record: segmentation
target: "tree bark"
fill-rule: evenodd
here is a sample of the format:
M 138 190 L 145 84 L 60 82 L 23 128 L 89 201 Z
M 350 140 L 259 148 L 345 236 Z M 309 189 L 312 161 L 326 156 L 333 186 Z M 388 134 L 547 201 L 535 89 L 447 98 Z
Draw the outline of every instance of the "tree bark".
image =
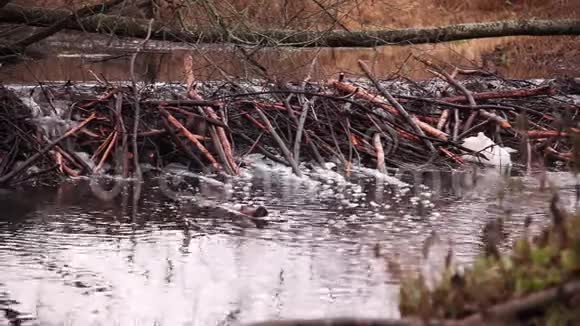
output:
M 580 20 L 565 19 L 561 20 L 527 20 L 461 24 L 438 27 L 364 31 L 345 31 L 341 30 L 319 31 L 266 30 L 256 31 L 226 31 L 221 27 L 185 31 L 172 28 L 158 21 L 153 23 L 151 39 L 195 43 L 222 43 L 270 46 L 313 47 L 371 47 L 389 45 L 401 45 L 444 42 L 478 38 L 513 36 L 524 36 L 580 35 Z M 76 30 L 82 30 L 94 33 L 115 34 L 119 36 L 145 38 L 148 30 L 148 20 L 99 14 L 76 21 L 68 21 L 66 28 Z M 39 8 L 27 8 L 12 4 L 8 4 L 0 10 L 0 22 L 31 25 L 32 26 L 50 26 L 68 16 L 68 11 Z

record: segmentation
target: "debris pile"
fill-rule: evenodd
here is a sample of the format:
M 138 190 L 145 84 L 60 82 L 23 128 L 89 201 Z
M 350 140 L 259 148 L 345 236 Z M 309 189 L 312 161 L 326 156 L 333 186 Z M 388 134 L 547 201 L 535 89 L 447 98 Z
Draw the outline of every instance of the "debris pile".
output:
M 325 82 L 280 83 L 247 81 L 209 82 L 187 87 L 183 85 L 145 85 L 136 90 L 130 86 L 98 85 L 41 85 L 34 88 L 0 88 L 0 184 L 18 183 L 42 175 L 81 176 L 107 173 L 128 177 L 144 164 L 158 168 L 176 162 L 187 165 L 194 170 L 239 174 L 241 158 L 249 153 L 258 152 L 275 161 L 291 166 L 295 174 L 300 175 L 299 162 L 309 161 L 324 166 L 324 162 L 335 161 L 347 175 L 354 165 L 370 166 L 384 172 L 387 167 L 414 168 L 456 168 L 475 160 L 490 164 L 495 145 L 503 154 L 517 149 L 509 163 L 530 168 L 573 160 L 573 139 L 580 129 L 577 125 L 578 100 L 573 93 L 565 93 L 556 81 L 545 82 L 503 80 L 497 77 L 476 75 L 477 71 L 454 70 L 451 74 L 425 60 L 425 64 L 440 80 L 416 82 L 401 78 L 379 81 L 372 75 L 364 63 L 359 63 L 369 79 L 348 81 L 341 76 L 336 80 Z M 473 144 L 464 144 L 464 139 L 485 137 L 486 146 L 475 152 Z

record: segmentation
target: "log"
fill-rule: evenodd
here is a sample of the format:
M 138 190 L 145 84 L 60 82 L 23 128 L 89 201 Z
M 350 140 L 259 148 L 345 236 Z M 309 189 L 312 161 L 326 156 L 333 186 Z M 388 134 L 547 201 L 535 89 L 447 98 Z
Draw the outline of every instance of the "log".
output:
M 347 31 L 342 30 L 322 31 L 268 30 L 227 30 L 219 26 L 214 28 L 210 27 L 189 31 L 169 27 L 159 21 L 153 22 L 151 39 L 190 43 L 197 44 L 204 43 L 255 44 L 263 46 L 318 47 L 372 47 L 390 45 L 400 45 L 447 42 L 451 41 L 481 38 L 512 36 L 525 36 L 580 35 L 580 19 L 542 20 L 533 19 L 531 20 L 513 20 L 479 23 L 469 23 L 436 27 L 387 30 L 369 30 Z M 87 32 L 128 37 L 145 38 L 147 34 L 148 20 L 99 14 L 77 21 L 68 21 L 65 28 Z M 40 8 L 28 8 L 8 3 L 0 11 L 0 22 L 44 27 L 53 25 L 69 15 L 69 11 Z
M 555 302 L 580 294 L 580 281 L 571 281 L 560 286 L 550 288 L 533 293 L 525 297 L 511 300 L 507 302 L 495 305 L 486 310 L 485 313 L 477 313 L 462 320 L 456 323 L 457 326 L 479 325 L 492 324 L 497 321 L 507 321 L 511 320 L 527 311 L 532 311 L 538 309 L 545 309 Z

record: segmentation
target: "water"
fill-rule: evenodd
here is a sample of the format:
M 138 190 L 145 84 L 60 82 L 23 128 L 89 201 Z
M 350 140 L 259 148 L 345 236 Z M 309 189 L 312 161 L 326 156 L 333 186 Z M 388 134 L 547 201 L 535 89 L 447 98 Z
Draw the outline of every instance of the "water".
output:
M 434 77 L 423 64 L 410 58 L 413 54 L 426 57 L 437 63 L 465 68 L 482 68 L 506 78 L 522 79 L 539 78 L 551 78 L 580 75 L 577 51 L 580 43 L 576 37 L 552 37 L 548 38 L 538 37 L 505 37 L 460 41 L 447 43 L 401 46 L 389 46 L 374 48 L 332 48 L 310 49 L 267 48 L 255 50 L 253 57 L 267 72 L 268 76 L 283 81 L 301 81 L 308 75 L 314 80 L 324 80 L 337 77 L 339 73 L 345 73 L 347 77 L 364 77 L 358 66 L 358 60 L 366 61 L 377 77 L 386 78 L 398 75 L 414 79 L 429 79 Z M 85 33 L 70 32 L 44 41 L 35 48 L 44 55 L 39 59 L 27 60 L 0 67 L 0 80 L 9 83 L 31 83 L 56 81 L 95 82 L 125 81 L 131 79 L 130 68 L 131 55 L 142 42 L 91 35 L 88 39 Z M 265 79 L 264 73 L 250 62 L 233 47 L 216 45 L 201 45 L 195 46 L 152 40 L 137 58 L 135 64 L 136 79 L 148 82 L 184 82 L 185 71 L 191 71 L 198 80 L 230 80 L 258 78 Z
M 506 245 L 521 231 L 525 215 L 532 215 L 536 228 L 545 222 L 550 192 L 539 192 L 539 180 L 535 176 L 515 177 L 509 181 L 493 171 L 481 171 L 475 186 L 469 173 L 405 173 L 397 177 L 379 178 L 358 173 L 347 179 L 333 172 L 305 170 L 308 175 L 301 179 L 291 176 L 288 169 L 255 163 L 241 178 L 228 181 L 231 191 L 225 193 L 205 188 L 203 196 L 223 205 L 230 203 L 264 204 L 270 212 L 271 223 L 263 229 L 242 226 L 222 214 L 199 208 L 191 197 L 177 201 L 156 179 L 144 185 L 135 216 L 130 201 L 120 197 L 112 202 L 102 202 L 93 195 L 83 180 L 65 183 L 55 190 L 37 189 L 0 195 L 0 307 L 7 315 L 0 325 L 11 322 L 36 325 L 227 325 L 266 319 L 339 316 L 398 317 L 398 287 L 401 271 L 436 270 L 438 258 L 447 253 L 447 243 L 451 239 L 458 264 L 468 263 L 480 250 L 480 230 L 487 220 L 507 214 L 506 229 L 510 235 Z M 574 180 L 568 173 L 551 173 L 548 177 L 568 205 L 573 207 Z M 434 230 L 440 239 L 427 259 L 422 254 L 425 240 Z M 503 203 L 497 199 L 501 189 L 507 189 Z

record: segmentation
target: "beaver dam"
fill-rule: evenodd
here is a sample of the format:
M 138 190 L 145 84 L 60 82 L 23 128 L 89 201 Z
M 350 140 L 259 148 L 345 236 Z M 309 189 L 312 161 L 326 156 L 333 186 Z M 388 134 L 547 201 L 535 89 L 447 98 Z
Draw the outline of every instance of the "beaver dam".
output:
M 506 216 L 504 248 L 521 233 L 528 216 L 536 216 L 532 228 L 543 227 L 551 193 L 537 191 L 549 187 L 560 192 L 562 200 L 574 206 L 575 179 L 562 169 L 577 171 L 580 89 L 578 79 L 534 80 L 507 80 L 483 72 L 455 69 L 450 72 L 424 60 L 423 64 L 439 78 L 417 82 L 402 78 L 381 80 L 360 63 L 368 79 L 349 80 L 340 75 L 331 81 L 285 83 L 257 80 L 237 80 L 175 84 L 112 83 L 105 81 L 93 84 L 58 83 L 31 85 L 5 85 L 0 88 L 0 197 L 5 217 L 0 222 L 0 305 L 7 323 L 50 325 L 62 324 L 219 325 L 293 317 L 316 318 L 343 316 L 399 318 L 398 289 L 403 265 L 430 272 L 442 264 L 450 244 L 459 264 L 469 264 L 481 249 L 481 230 L 487 221 Z
M 495 77 L 466 77 L 460 81 L 443 70 L 439 72 L 444 81 L 408 82 L 403 80 L 379 81 L 369 74 L 365 64 L 361 63 L 371 81 L 348 81 L 341 78 L 325 83 L 278 84 L 230 81 L 185 85 L 77 85 L 73 84 L 2 88 L 2 161 L 0 183 L 7 185 L 21 182 L 34 176 L 36 180 L 66 176 L 73 177 L 105 174 L 136 175 L 145 163 L 155 168 L 162 168 L 171 163 L 183 164 L 194 170 L 239 175 L 243 156 L 252 153 L 259 153 L 276 162 L 292 167 L 294 174 L 301 176 L 300 163 L 310 163 L 324 166 L 325 162 L 334 162 L 348 175 L 353 166 L 373 167 L 384 174 L 387 168 L 457 168 L 474 161 L 493 165 L 510 166 L 513 159 L 508 154 L 519 148 L 513 162 L 529 169 L 533 166 L 570 162 L 574 136 L 578 131 L 575 120 L 580 86 L 577 80 L 537 81 L 502 80 Z M 479 135 L 492 144 L 478 149 L 464 140 Z

